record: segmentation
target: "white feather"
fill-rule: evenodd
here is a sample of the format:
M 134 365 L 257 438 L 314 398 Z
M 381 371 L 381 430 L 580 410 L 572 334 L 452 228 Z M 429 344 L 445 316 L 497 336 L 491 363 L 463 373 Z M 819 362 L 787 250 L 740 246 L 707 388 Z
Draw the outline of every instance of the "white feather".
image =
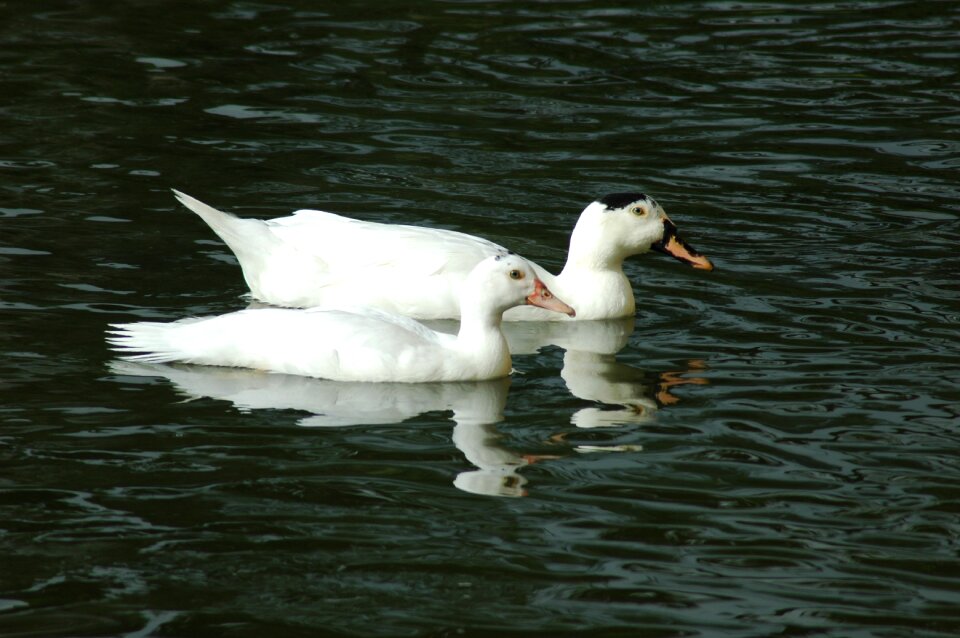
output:
M 239 218 L 215 209 L 187 195 L 174 191 L 178 200 L 201 217 L 236 254 L 253 297 L 270 304 L 289 307 L 357 305 L 370 306 L 421 319 L 459 318 L 459 290 L 471 270 L 480 262 L 507 249 L 484 239 L 450 230 L 366 222 L 316 210 L 301 210 L 288 216 L 267 221 Z M 598 200 L 584 209 L 572 233 L 566 266 L 557 277 L 533 262 L 530 267 L 550 289 L 577 309 L 577 319 L 605 319 L 631 316 L 636 312 L 632 287 L 622 270 L 624 258 L 646 252 L 664 236 L 665 213 L 653 199 L 638 194 L 636 201 L 620 201 L 614 209 Z M 518 307 L 505 314 L 506 320 L 560 320 L 565 316 L 531 307 Z
M 503 311 L 534 296 L 538 303 L 572 312 L 557 299 L 542 300 L 537 291 L 537 280 L 528 264 L 517 256 L 490 258 L 479 264 L 463 284 L 461 331 L 455 336 L 434 331 L 412 319 L 372 308 L 318 308 L 303 309 L 269 308 L 250 309 L 209 318 L 192 318 L 170 323 L 145 322 L 112 325 L 107 341 L 130 360 L 148 363 L 178 362 L 250 368 L 343 381 L 400 382 L 456 381 L 484 380 L 506 376 L 511 370 L 509 350 L 500 327 Z

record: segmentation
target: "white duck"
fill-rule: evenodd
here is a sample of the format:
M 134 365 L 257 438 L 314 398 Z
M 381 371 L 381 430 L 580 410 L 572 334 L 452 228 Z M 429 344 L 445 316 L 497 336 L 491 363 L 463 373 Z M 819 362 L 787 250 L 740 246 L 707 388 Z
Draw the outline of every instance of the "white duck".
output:
M 505 377 L 511 372 L 511 360 L 507 342 L 500 328 L 504 310 L 524 303 L 572 315 L 575 311 L 551 293 L 524 259 L 511 254 L 501 254 L 481 261 L 461 285 L 461 327 L 456 336 L 433 331 L 413 319 L 369 308 L 250 309 L 219 316 L 166 323 L 146 322 L 113 325 L 108 341 L 131 360 L 147 362 L 178 362 L 241 367 L 345 381 L 392 382 L 472 381 Z
M 308 307 L 318 305 L 363 305 L 422 319 L 459 318 L 459 289 L 472 268 L 483 259 L 505 251 L 503 247 L 481 238 L 450 230 L 366 222 L 315 210 L 300 210 L 289 216 L 270 220 L 239 218 L 215 209 L 187 195 L 174 191 L 179 201 L 202 218 L 235 253 L 253 297 L 270 304 L 289 307 Z M 700 269 L 712 270 L 713 264 L 678 237 L 676 228 L 656 201 L 641 193 L 616 193 L 601 198 L 584 209 L 571 235 L 567 263 L 556 277 L 532 262 L 536 276 L 577 310 L 576 319 L 591 320 L 634 316 L 635 302 L 631 285 L 623 271 L 623 259 L 655 249 Z M 557 320 L 565 316 L 531 307 L 519 307 L 504 314 L 506 320 Z

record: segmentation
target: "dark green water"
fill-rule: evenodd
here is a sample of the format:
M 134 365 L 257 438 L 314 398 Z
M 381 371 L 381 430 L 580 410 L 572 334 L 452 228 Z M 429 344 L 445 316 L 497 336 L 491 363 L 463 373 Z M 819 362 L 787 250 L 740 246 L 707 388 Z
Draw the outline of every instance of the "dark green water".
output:
M 960 632 L 960 159 L 960 2 L 735 3 L 519 2 L 210 2 L 0 2 L 0 634 L 1 636 L 711 636 L 948 637 Z M 448 227 L 488 237 L 555 269 L 562 264 L 569 231 L 582 207 L 607 191 L 642 190 L 657 198 L 692 243 L 719 267 L 705 274 L 653 253 L 627 263 L 640 306 L 635 323 L 551 334 L 538 354 L 518 354 L 510 383 L 373 389 L 311 380 L 184 367 L 136 370 L 115 367 L 101 334 L 107 322 L 225 312 L 245 306 L 243 280 L 227 249 L 168 193 L 171 186 L 241 215 L 270 217 L 308 206 L 375 220 Z

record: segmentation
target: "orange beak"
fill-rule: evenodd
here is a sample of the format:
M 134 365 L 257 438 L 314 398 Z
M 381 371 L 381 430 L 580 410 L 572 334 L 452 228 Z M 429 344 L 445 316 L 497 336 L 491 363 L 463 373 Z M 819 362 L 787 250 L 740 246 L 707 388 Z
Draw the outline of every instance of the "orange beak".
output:
M 575 317 L 575 310 L 551 293 L 551 292 L 541 280 L 534 279 L 535 291 L 526 298 L 527 304 L 566 314 L 571 317 Z
M 671 256 L 695 268 L 710 271 L 715 268 L 708 258 L 700 254 L 688 244 L 678 235 L 676 226 L 668 219 L 664 219 L 664 237 L 659 241 L 652 245 L 653 249 Z

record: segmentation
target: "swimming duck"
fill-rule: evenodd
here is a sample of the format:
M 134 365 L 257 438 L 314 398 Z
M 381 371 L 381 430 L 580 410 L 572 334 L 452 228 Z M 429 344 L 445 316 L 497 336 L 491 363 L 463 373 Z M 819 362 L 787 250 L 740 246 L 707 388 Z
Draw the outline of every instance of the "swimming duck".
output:
M 367 222 L 316 210 L 300 210 L 289 216 L 268 220 L 237 217 L 213 208 L 181 192 L 173 191 L 179 201 L 203 219 L 236 255 L 253 298 L 278 306 L 355 305 L 369 306 L 419 319 L 457 319 L 460 313 L 459 290 L 472 268 L 485 258 L 506 251 L 503 247 L 484 239 L 451 230 Z M 615 193 L 603 197 L 585 207 L 571 235 L 567 263 L 556 277 L 535 263 L 531 263 L 537 278 L 576 309 L 576 319 L 593 320 L 634 316 L 635 302 L 631 285 L 623 271 L 623 259 L 654 249 L 699 269 L 713 270 L 713 264 L 679 237 L 676 227 L 654 199 L 642 193 Z M 506 312 L 505 320 L 558 320 L 568 316 L 525 305 Z
M 507 309 L 524 303 L 573 316 L 575 310 L 553 295 L 526 261 L 513 254 L 500 254 L 482 260 L 459 285 L 461 326 L 457 335 L 439 333 L 410 318 L 371 308 L 341 308 L 319 307 L 304 309 L 274 308 L 248 309 L 214 317 L 186 319 L 170 323 L 144 322 L 111 325 L 108 342 L 130 360 L 155 363 L 178 362 L 250 368 L 343 381 L 392 382 L 476 381 L 504 377 L 512 371 L 508 345 L 501 329 L 502 315 Z

